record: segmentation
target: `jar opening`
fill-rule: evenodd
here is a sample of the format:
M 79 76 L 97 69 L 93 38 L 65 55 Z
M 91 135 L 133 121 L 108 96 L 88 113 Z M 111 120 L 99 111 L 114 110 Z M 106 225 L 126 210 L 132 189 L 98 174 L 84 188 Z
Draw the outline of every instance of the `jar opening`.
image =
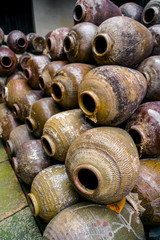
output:
M 26 44 L 25 40 L 23 38 L 19 38 L 17 41 L 17 44 L 19 48 L 24 48 Z
M 41 142 L 43 147 L 45 151 L 48 156 L 54 156 L 55 154 L 55 145 L 52 139 L 48 136 L 42 136 L 41 138 Z
M 46 89 L 45 88 L 45 85 L 44 80 L 42 76 L 40 76 L 39 79 L 39 85 L 42 90 Z
M 53 83 L 51 87 L 51 95 L 55 101 L 60 101 L 62 98 L 62 90 L 59 84 L 55 83 Z
M 71 39 L 68 35 L 66 38 L 65 36 L 64 43 L 64 49 L 67 53 L 68 52 L 72 50 L 72 46 L 73 44 Z
M 46 42 L 46 47 L 48 52 L 50 52 L 53 47 L 52 48 L 52 43 L 50 38 L 48 38 Z
M 31 78 L 31 74 L 29 69 L 26 68 L 24 71 L 26 78 L 29 79 Z
M 144 14 L 143 21 L 147 24 L 151 23 L 153 20 L 155 16 L 155 10 L 152 8 L 150 8 L 146 10 Z
M 107 43 L 106 39 L 102 36 L 98 36 L 95 41 L 95 49 L 98 54 L 102 54 L 106 52 L 105 51 L 107 50 Z
M 2 66 L 6 68 L 7 68 L 11 67 L 12 63 L 11 59 L 9 57 L 5 56 L 3 58 L 2 56 L 1 62 Z
M 73 13 L 73 17 L 76 22 L 79 22 L 83 20 L 85 16 L 85 12 L 82 6 L 80 5 L 76 5 L 78 6 L 75 6 Z
M 31 119 L 27 117 L 25 120 L 25 122 L 27 126 L 29 131 L 32 132 L 33 132 L 34 128 L 34 127 L 31 120 L 29 120 Z
M 95 174 L 95 173 L 88 169 L 81 169 L 80 171 L 79 169 L 78 175 L 78 179 L 79 181 L 82 185 L 83 186 L 88 189 L 93 190 L 97 189 L 98 185 L 98 180 L 96 175 Z
M 96 108 L 96 104 L 94 98 L 90 95 L 86 93 L 85 93 L 81 95 L 79 101 L 80 99 L 79 103 L 80 107 L 83 111 L 85 114 L 90 115 L 91 115 L 95 112 Z

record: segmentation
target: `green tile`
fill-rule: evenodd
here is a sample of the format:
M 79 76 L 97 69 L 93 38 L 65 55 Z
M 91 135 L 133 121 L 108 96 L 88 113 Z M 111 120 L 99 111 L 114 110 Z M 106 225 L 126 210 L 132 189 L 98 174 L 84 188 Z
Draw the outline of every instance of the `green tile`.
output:
M 4 161 L 8 160 L 8 156 L 6 152 L 3 144 L 0 138 L 0 162 L 4 162 Z
M 11 166 L 9 161 L 5 161 L 0 163 L 0 220 L 2 220 L 10 216 L 23 208 L 28 205 L 24 194 L 19 183 L 15 174 Z
M 0 222 L 0 239 L 3 240 L 41 240 L 42 238 L 42 236 L 36 223 L 34 217 L 33 217 L 29 208 L 30 207 L 27 207 L 22 210 L 18 212 L 10 217 Z

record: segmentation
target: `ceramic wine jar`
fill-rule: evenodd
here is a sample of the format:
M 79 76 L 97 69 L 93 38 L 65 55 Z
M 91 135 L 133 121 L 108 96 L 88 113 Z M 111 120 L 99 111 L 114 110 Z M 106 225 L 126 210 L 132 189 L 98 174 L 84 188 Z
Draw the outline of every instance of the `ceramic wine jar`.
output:
M 80 63 L 72 63 L 66 65 L 59 70 L 55 76 L 52 81 L 51 89 L 50 90 L 52 98 L 61 106 L 65 109 L 70 109 L 79 107 L 78 106 L 78 87 L 80 83 L 88 72 L 96 66 Z
M 9 140 L 6 141 L 6 145 L 8 153 L 11 156 L 16 156 L 16 154 L 21 145 L 26 141 L 31 139 L 35 139 L 35 138 L 28 130 L 25 124 L 23 124 L 18 126 L 12 130 L 9 136 Z
M 137 70 L 141 72 L 145 77 L 147 81 L 147 92 L 145 96 L 145 99 L 148 101 L 159 101 L 160 99 L 160 55 L 156 55 L 158 56 L 151 56 L 142 61 L 138 67 L 137 66 Z
M 9 81 L 4 89 L 3 94 L 7 105 L 11 110 L 13 106 L 13 104 L 14 104 L 21 101 L 21 100 L 28 92 L 32 90 L 30 86 L 27 83 L 26 79 L 18 78 L 20 79 L 12 79 Z
M 42 55 L 40 56 L 34 56 L 29 59 L 26 64 L 25 70 L 24 70 L 26 78 L 27 78 L 28 82 L 28 83 L 31 87 L 31 88 L 36 90 L 40 89 L 39 84 L 39 77 L 41 74 L 45 66 L 51 61 L 49 57 L 46 55 Z
M 21 31 L 17 30 L 14 30 L 10 32 L 7 37 L 7 44 L 10 49 L 16 53 L 22 53 L 26 51 L 28 46 L 28 42 L 25 34 Z
M 79 198 L 78 194 L 75 192 L 73 187 L 70 183 L 67 175 L 65 169 L 64 165 L 53 165 L 43 170 L 39 173 L 37 174 L 32 183 L 31 188 L 31 193 L 28 194 L 28 200 L 30 208 L 34 216 L 38 216 L 46 222 L 48 222 L 59 212 L 65 208 L 74 204 L 78 202 Z
M 142 20 L 141 18 L 142 24 L 143 24 L 148 27 L 152 26 L 156 24 L 159 24 L 160 22 L 160 1 L 158 0 L 150 0 L 145 6 L 142 13 Z
M 64 51 L 63 44 L 63 42 L 65 38 L 70 30 L 70 28 L 65 27 L 61 27 L 52 31 L 48 37 L 47 36 L 46 43 L 46 49 L 53 61 L 54 60 L 65 60 L 67 59 L 66 54 Z
M 75 25 L 76 24 L 82 22 L 90 22 L 98 26 L 99 25 L 105 20 L 111 17 L 116 16 L 121 16 L 122 14 L 120 8 L 111 1 L 109 0 L 100 0 L 96 1 L 88 0 L 78 0 L 75 5 L 73 12 L 73 17 Z
M 97 239 L 116 240 L 145 240 L 145 235 L 142 223 L 140 219 L 137 215 L 133 208 L 127 203 L 125 205 L 121 213 L 118 214 L 107 207 L 107 206 L 82 202 L 74 205 L 63 210 L 52 219 L 47 226 L 43 234 L 43 240 L 51 240 L 55 239 L 68 240 L 74 239 L 75 240 L 93 240 Z
M 35 33 L 28 33 L 26 36 L 28 43 L 27 51 L 29 52 L 38 54 L 43 53 L 43 52 L 45 49 L 45 45 L 46 43 L 45 38 Z
M 44 90 L 47 95 L 50 96 L 50 88 L 54 77 L 58 70 L 59 70 L 64 66 L 69 63 L 67 62 L 69 61 L 53 61 L 49 63 L 44 67 L 44 68 L 41 75 L 40 74 L 39 81 L 39 85 L 42 90 Z
M 16 157 L 13 158 L 13 166 L 16 173 L 19 178 L 24 182 L 29 185 L 31 185 L 33 180 L 38 173 L 44 169 L 52 165 L 53 165 L 54 161 L 46 155 L 41 145 L 41 141 L 38 139 L 34 139 L 36 140 L 29 140 L 23 143 L 17 152 Z
M 77 137 L 70 147 L 69 147 L 65 161 L 66 171 L 71 182 L 74 186 L 77 192 L 79 193 L 84 197 L 91 201 L 102 204 L 108 204 L 117 202 L 123 199 L 133 188 L 139 175 L 139 171 L 140 165 L 137 148 L 129 134 L 124 130 L 120 128 L 116 127 L 98 127 L 89 130 Z
M 61 110 L 54 100 L 50 97 L 46 97 L 48 98 L 43 98 L 37 101 L 32 105 L 30 113 L 28 117 L 26 117 L 25 122 L 27 126 L 29 131 L 34 134 L 37 138 L 40 138 L 42 134 L 44 125 L 47 120 L 55 114 L 59 112 L 61 112 Z
M 155 101 L 153 102 L 148 102 L 141 104 L 138 108 L 128 120 L 127 124 L 126 125 L 126 129 L 129 133 L 133 139 L 138 149 L 140 157 L 158 157 L 160 154 L 160 149 L 159 145 L 160 141 L 160 127 L 159 123 L 160 119 L 160 101 Z
M 25 53 L 23 53 L 19 58 L 18 60 L 20 69 L 23 71 L 24 71 L 28 60 L 32 57 L 31 54 Z
M 145 26 L 135 20 L 125 16 L 119 16 L 113 17 L 108 19 L 101 24 L 98 28 L 96 35 L 93 40 L 92 49 L 94 58 L 98 65 L 120 65 L 128 67 L 133 67 L 139 63 L 151 54 L 153 46 L 152 34 L 150 32 Z
M 154 25 L 148 28 L 148 29 L 151 33 L 153 38 L 153 46 L 152 55 L 160 55 L 160 24 L 155 24 L 157 25 Z
M 125 16 L 126 16 L 136 20 L 136 21 L 141 22 L 141 18 L 143 10 L 143 7 L 140 5 L 134 2 L 128 2 L 124 3 L 124 4 L 120 6 L 120 9 L 124 17 Z
M 27 117 L 28 117 L 30 113 L 32 105 L 38 100 L 44 97 L 44 91 L 40 90 L 32 90 L 28 92 L 21 98 L 19 102 L 18 101 L 14 104 L 13 105 L 12 110 L 14 114 L 21 122 L 25 123 L 26 116 Z
M 93 63 L 92 47 L 92 43 L 93 39 L 97 32 L 97 27 L 95 24 L 87 22 L 83 22 L 75 25 L 71 29 L 64 40 L 64 50 L 66 54 L 68 59 L 70 62 L 85 63 Z
M 21 125 L 20 120 L 19 122 L 17 118 L 16 120 L 16 117 L 11 113 L 10 113 L 6 115 L 2 118 L 1 123 L 1 138 L 4 139 L 2 140 L 6 142 L 9 138 L 9 136 L 12 130 L 18 126 Z
M 160 158 L 151 159 L 147 158 L 149 159 L 141 159 L 140 162 L 140 173 L 137 181 L 132 191 L 133 193 L 137 193 L 140 205 L 144 208 L 145 211 L 141 214 L 141 218 L 142 222 L 146 225 L 153 226 L 157 225 L 158 227 L 160 224 L 160 174 L 159 176 L 160 168 Z
M 81 109 L 88 118 L 94 122 L 100 125 L 117 125 L 121 123 L 130 117 L 137 108 L 143 99 L 146 93 L 147 86 L 147 82 L 145 78 L 139 71 L 121 66 L 105 65 L 107 66 L 103 66 L 97 67 L 89 71 L 84 78 L 84 80 L 80 83 L 78 91 L 79 105 Z
M 16 69 L 18 65 L 18 61 L 16 56 L 14 52 L 10 49 L 6 47 L 0 47 L 0 76 L 7 76 L 13 73 Z
M 52 116 L 52 117 L 48 119 L 44 126 L 43 133 L 42 137 L 41 138 L 42 145 L 45 151 L 49 156 L 53 157 L 57 160 L 63 162 L 65 161 L 65 158 L 69 147 L 72 142 L 81 134 L 92 127 L 92 126 L 85 118 L 80 109 L 74 109 L 72 110 L 64 111 L 56 114 Z

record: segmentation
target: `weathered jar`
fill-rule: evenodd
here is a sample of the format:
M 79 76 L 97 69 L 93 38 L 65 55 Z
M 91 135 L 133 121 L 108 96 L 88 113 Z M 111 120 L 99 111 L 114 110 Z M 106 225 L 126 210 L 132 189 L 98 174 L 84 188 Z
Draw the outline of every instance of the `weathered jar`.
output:
M 0 76 L 7 76 L 13 73 L 16 69 L 18 65 L 18 61 L 16 56 L 14 52 L 10 49 L 6 47 L 0 47 Z
M 153 102 L 148 102 L 141 104 L 138 108 L 128 120 L 125 128 L 129 133 L 133 139 L 138 149 L 140 157 L 158 157 L 160 154 L 160 146 L 159 148 L 160 140 L 160 124 L 159 126 L 160 118 L 160 101 L 155 101 Z
M 40 74 L 39 81 L 39 85 L 42 90 L 44 90 L 47 95 L 50 96 L 50 88 L 54 77 L 58 70 L 59 70 L 64 66 L 70 62 L 67 61 L 53 61 L 49 63 L 48 63 L 44 68 L 41 75 Z
M 31 185 L 33 180 L 38 173 L 44 169 L 52 165 L 53 165 L 54 161 L 46 155 L 42 147 L 41 142 L 39 139 L 34 139 L 36 140 L 29 140 L 23 143 L 17 152 L 16 157 L 13 157 L 12 162 L 13 160 L 13 167 L 18 177 L 24 182 L 29 185 Z
M 71 182 L 74 186 L 76 190 L 84 197 L 91 201 L 102 204 L 108 204 L 117 202 L 123 199 L 133 188 L 138 177 L 140 165 L 137 148 L 129 134 L 124 130 L 120 128 L 110 127 L 98 127 L 89 130 L 79 136 L 71 145 L 68 150 L 67 155 L 65 161 L 66 171 Z
M 152 55 L 160 55 L 160 24 L 155 24 L 157 25 L 154 25 L 148 28 L 149 31 L 151 32 L 153 40 L 153 48 L 151 56 Z
M 141 20 L 142 24 L 143 24 L 148 27 L 155 25 L 155 24 L 159 24 L 160 22 L 160 1 L 158 0 L 150 0 L 145 6 L 142 13 L 142 17 Z
M 134 2 L 127 2 L 123 4 L 120 7 L 121 13 L 122 11 L 123 16 L 126 16 L 136 20 L 136 21 L 141 22 L 141 16 L 143 11 L 143 7 L 140 5 Z
M 71 29 L 64 40 L 64 50 L 66 54 L 68 59 L 70 62 L 89 63 L 93 63 L 92 47 L 92 43 L 93 39 L 96 34 L 97 30 L 97 26 L 92 23 L 87 22 L 83 22 L 75 25 Z
M 153 46 L 152 34 L 150 32 L 145 26 L 135 20 L 125 16 L 116 16 L 118 17 L 113 17 L 103 22 L 98 28 L 96 35 L 93 40 L 92 49 L 94 58 L 98 65 L 110 65 L 108 64 L 116 65 L 120 65 L 128 67 L 133 67 L 139 63 L 151 54 Z
M 78 91 L 79 105 L 84 114 L 91 120 L 97 124 L 104 125 L 117 125 L 121 123 L 130 117 L 137 108 L 143 99 L 146 93 L 147 87 L 147 82 L 145 78 L 139 71 L 121 66 L 106 65 L 95 68 L 89 71 L 86 75 L 83 81 L 80 83 Z
M 51 97 L 46 97 L 48 98 L 43 98 L 37 101 L 32 105 L 30 113 L 28 117 L 26 117 L 25 122 L 27 126 L 29 131 L 33 133 L 37 138 L 40 138 L 42 134 L 44 125 L 47 120 L 55 114 L 62 111 L 56 103 Z
M 21 31 L 17 30 L 14 30 L 10 32 L 7 37 L 7 44 L 10 49 L 16 53 L 22 53 L 26 51 L 28 46 L 28 42 L 25 34 Z
M 95 67 L 94 65 L 85 64 L 81 63 L 72 63 L 66 65 L 59 70 L 55 76 L 52 81 L 51 89 L 50 90 L 52 98 L 61 106 L 65 109 L 70 109 L 78 107 L 78 87 L 81 82 L 89 71 Z
M 121 213 L 118 214 L 107 207 L 107 206 L 82 202 L 74 205 L 63 210 L 52 219 L 47 226 L 43 234 L 43 240 L 51 240 L 55 239 L 68 240 L 74 239 L 75 240 L 93 240 L 97 239 L 116 240 L 145 240 L 145 235 L 142 222 L 132 207 L 127 203 L 125 205 Z
M 24 70 L 25 75 L 28 81 L 28 83 L 32 88 L 33 89 L 37 90 L 40 89 L 39 84 L 39 77 L 41 74 L 45 66 L 51 61 L 49 57 L 46 55 L 43 55 L 39 56 L 34 56 L 29 59 L 26 64 L 26 66 Z
M 98 26 L 105 20 L 111 17 L 116 16 L 121 16 L 122 14 L 120 8 L 110 0 L 100 0 L 96 1 L 88 0 L 78 0 L 75 5 L 73 12 L 73 17 L 75 25 L 76 24 L 82 22 L 90 22 Z
M 32 57 L 31 54 L 27 53 L 23 53 L 19 58 L 18 60 L 19 66 L 19 67 L 23 72 L 25 70 L 26 64 L 28 60 Z
M 28 43 L 27 51 L 29 52 L 38 54 L 43 53 L 43 52 L 45 49 L 45 45 L 46 43 L 45 38 L 35 33 L 28 33 L 26 36 Z
M 34 216 L 38 216 L 46 222 L 48 222 L 57 214 L 63 209 L 76 203 L 79 201 L 79 197 L 70 183 L 67 175 L 65 169 L 64 165 L 55 165 L 47 168 L 38 173 L 34 179 L 31 186 L 31 193 L 28 194 L 28 200 L 30 208 Z
M 48 37 L 47 36 L 46 43 L 46 49 L 53 61 L 54 60 L 66 60 L 67 58 L 65 51 L 64 53 L 63 42 L 64 40 L 70 30 L 70 28 L 65 27 L 61 27 L 52 31 Z
M 81 134 L 92 127 L 92 126 L 85 118 L 80 109 L 74 109 L 72 110 L 64 111 L 56 114 L 52 116 L 52 117 L 48 119 L 44 126 L 43 133 L 42 137 L 41 138 L 42 145 L 44 149 L 47 154 L 48 155 L 55 158 L 56 160 L 64 162 L 69 147 L 72 142 Z

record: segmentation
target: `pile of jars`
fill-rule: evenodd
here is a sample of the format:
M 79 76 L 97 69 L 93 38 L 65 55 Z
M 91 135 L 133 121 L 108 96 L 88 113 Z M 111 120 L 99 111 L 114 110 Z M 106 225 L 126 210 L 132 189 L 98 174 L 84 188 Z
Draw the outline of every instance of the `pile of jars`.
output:
M 143 7 L 135 3 L 126 3 L 119 7 L 111 1 L 101 0 L 96 1 L 86 0 L 78 0 L 73 11 L 74 26 L 72 28 L 60 27 L 46 34 L 45 38 L 34 33 L 30 33 L 26 36 L 22 32 L 15 30 L 6 36 L 1 29 L 0 66 L 0 84 L 1 90 L 0 103 L 0 133 L 16 175 L 25 183 L 31 186 L 31 190 L 27 197 L 30 208 L 35 217 L 39 216 L 43 220 L 48 223 L 43 235 L 43 239 L 124 239 L 145 239 L 144 226 L 155 226 L 160 224 L 160 88 L 160 30 L 159 7 L 157 1 L 152 0 Z

